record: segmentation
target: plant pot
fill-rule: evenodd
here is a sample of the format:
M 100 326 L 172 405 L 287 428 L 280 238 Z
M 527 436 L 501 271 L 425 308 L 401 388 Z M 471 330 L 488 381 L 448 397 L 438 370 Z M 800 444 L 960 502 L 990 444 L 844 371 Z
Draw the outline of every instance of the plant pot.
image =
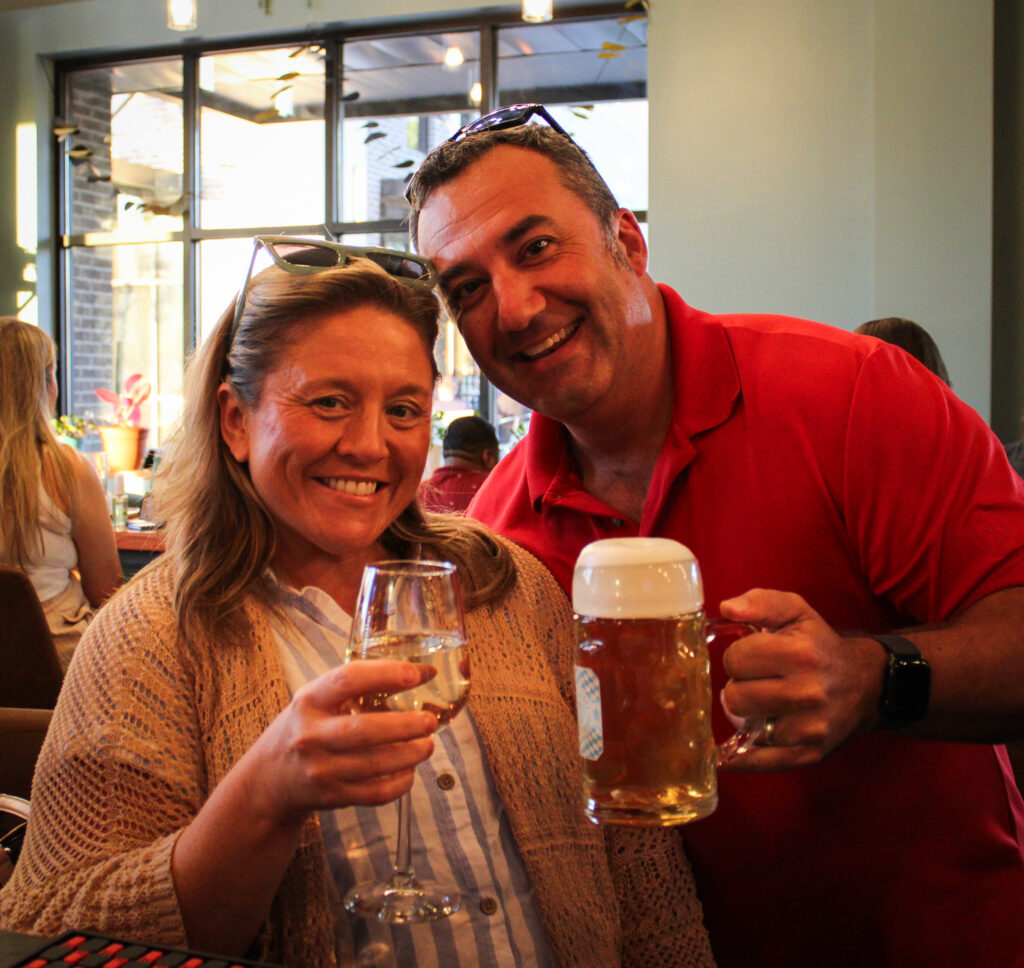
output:
M 125 471 L 132 471 L 139 468 L 145 454 L 145 446 L 149 428 L 129 426 L 116 425 L 98 428 L 104 451 L 107 455 L 110 475 Z

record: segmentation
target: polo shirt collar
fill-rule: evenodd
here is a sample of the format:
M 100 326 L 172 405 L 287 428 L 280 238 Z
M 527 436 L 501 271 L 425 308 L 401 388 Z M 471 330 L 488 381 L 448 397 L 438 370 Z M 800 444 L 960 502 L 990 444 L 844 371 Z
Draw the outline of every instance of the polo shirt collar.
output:
M 666 285 L 659 284 L 669 323 L 674 385 L 673 419 L 652 478 L 651 489 L 656 498 L 692 460 L 696 453 L 692 438 L 725 422 L 733 410 L 740 395 L 740 382 L 733 353 L 725 329 L 717 318 L 689 307 L 675 291 Z M 607 515 L 611 509 L 585 492 L 571 457 L 565 427 L 556 421 L 536 412 L 532 415 L 529 431 L 521 446 L 525 448 L 525 477 L 530 502 L 538 514 L 543 505 L 571 504 L 573 508 L 586 513 Z

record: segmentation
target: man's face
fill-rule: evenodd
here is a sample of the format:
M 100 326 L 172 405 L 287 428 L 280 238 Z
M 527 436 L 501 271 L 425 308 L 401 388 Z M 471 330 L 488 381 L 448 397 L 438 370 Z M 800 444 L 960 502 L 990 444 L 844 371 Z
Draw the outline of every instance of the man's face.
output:
M 646 246 L 632 215 L 621 211 L 608 231 L 580 198 L 564 187 L 554 162 L 530 149 L 504 145 L 494 148 L 454 179 L 434 191 L 421 210 L 418 225 L 418 251 L 435 262 L 443 296 L 473 356 L 490 381 L 519 402 L 568 424 L 603 418 L 602 403 L 610 410 L 627 385 L 630 363 L 626 353 L 628 328 L 648 322 L 650 310 L 639 281 L 646 270 Z

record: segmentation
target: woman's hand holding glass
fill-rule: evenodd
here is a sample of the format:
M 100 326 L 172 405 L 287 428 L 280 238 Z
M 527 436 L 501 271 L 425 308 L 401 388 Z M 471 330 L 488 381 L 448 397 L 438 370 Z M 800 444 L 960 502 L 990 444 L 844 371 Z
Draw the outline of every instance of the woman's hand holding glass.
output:
M 250 786 L 252 809 L 276 822 L 301 824 L 311 811 L 362 805 L 378 806 L 396 799 L 411 788 L 417 765 L 431 756 L 437 720 L 431 713 L 420 711 L 377 713 L 358 712 L 356 699 L 367 694 L 387 694 L 408 690 L 435 677 L 433 667 L 391 661 L 341 665 L 298 690 L 290 703 L 242 759 L 254 760 Z

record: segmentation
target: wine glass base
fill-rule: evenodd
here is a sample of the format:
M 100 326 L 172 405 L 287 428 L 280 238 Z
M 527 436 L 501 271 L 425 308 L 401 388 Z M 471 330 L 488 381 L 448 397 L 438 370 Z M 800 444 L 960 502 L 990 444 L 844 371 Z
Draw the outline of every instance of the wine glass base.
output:
M 462 899 L 456 890 L 430 883 L 421 883 L 412 878 L 410 883 L 363 884 L 355 886 L 345 896 L 343 902 L 345 909 L 356 916 L 392 924 L 409 924 L 430 922 L 449 916 L 461 908 Z

